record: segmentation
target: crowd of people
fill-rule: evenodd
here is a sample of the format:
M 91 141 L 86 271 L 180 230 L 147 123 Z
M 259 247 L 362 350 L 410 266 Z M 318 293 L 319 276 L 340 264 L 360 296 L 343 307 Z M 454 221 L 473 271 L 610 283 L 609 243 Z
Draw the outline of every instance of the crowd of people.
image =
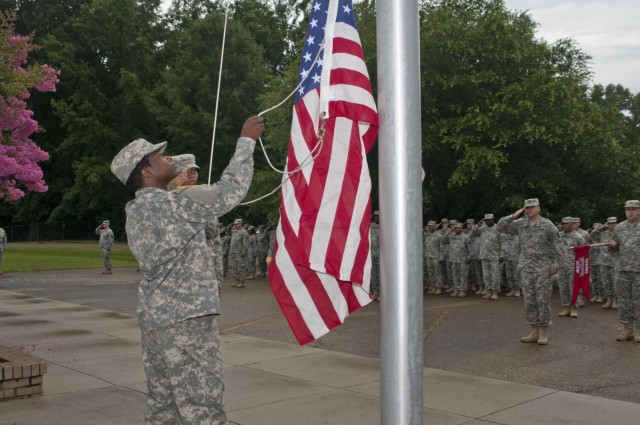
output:
M 610 217 L 603 223 L 596 223 L 588 230 L 582 229 L 579 217 L 563 217 L 560 223 L 555 224 L 540 215 L 540 202 L 534 198 L 526 201 L 524 208 L 496 222 L 493 214 L 487 214 L 476 224 L 473 218 L 462 221 L 443 219 L 438 223 L 430 220 L 425 227 L 423 236 L 424 272 L 423 288 L 428 295 L 448 294 L 453 297 L 466 297 L 473 293 L 487 300 L 497 300 L 502 292 L 507 297 L 524 297 L 525 310 L 531 333 L 520 340 L 544 345 L 548 342 L 547 331 L 550 320 L 549 296 L 552 290 L 552 279 L 557 279 L 560 296 L 561 310 L 557 316 L 578 318 L 578 308 L 585 303 L 584 293 L 572 303 L 574 268 L 573 246 L 591 245 L 590 280 L 591 302 L 602 303 L 602 308 L 617 310 L 621 327 L 616 340 L 640 342 L 640 200 L 629 200 L 624 205 L 626 220 L 618 224 L 617 217 Z

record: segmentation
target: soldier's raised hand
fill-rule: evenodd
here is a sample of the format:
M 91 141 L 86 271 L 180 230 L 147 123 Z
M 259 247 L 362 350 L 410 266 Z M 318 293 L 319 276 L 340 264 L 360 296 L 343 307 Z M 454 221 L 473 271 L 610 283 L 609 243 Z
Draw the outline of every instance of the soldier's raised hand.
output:
M 247 119 L 244 124 L 241 133 L 240 137 L 248 137 L 256 140 L 262 135 L 265 130 L 264 119 L 259 116 L 254 116 Z

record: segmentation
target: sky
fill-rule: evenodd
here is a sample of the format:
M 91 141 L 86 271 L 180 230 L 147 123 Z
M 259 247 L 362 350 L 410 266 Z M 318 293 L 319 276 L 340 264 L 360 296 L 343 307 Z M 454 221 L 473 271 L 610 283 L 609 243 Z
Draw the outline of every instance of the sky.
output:
M 612 84 L 621 84 L 634 93 L 640 93 L 640 0 L 504 0 L 508 9 L 526 11 L 538 25 L 538 36 L 550 42 L 563 38 L 573 38 L 583 51 L 592 57 L 592 82 L 603 85 Z

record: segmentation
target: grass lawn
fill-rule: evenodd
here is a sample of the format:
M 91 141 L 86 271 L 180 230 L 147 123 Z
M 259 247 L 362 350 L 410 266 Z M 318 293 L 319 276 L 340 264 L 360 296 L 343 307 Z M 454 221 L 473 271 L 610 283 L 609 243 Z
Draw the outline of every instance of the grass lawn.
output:
M 17 247 L 10 244 L 4 254 L 2 268 L 2 272 L 19 272 L 51 270 L 95 268 L 103 268 L 101 252 L 96 243 L 92 248 L 85 246 L 72 247 L 67 244 L 62 246 L 43 244 L 21 244 Z M 112 261 L 113 267 L 136 267 L 137 263 L 125 244 L 116 244 L 112 250 Z

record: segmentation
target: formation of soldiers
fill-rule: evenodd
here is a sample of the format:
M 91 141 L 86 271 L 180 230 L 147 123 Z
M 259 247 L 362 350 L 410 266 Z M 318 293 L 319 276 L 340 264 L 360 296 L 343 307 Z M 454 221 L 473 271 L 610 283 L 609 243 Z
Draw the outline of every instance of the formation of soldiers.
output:
M 524 297 L 527 319 L 532 328 L 532 334 L 522 338 L 522 342 L 537 342 L 544 346 L 547 342 L 546 331 L 550 322 L 548 300 L 551 289 L 551 276 L 557 277 L 561 307 L 558 317 L 578 318 L 578 307 L 585 306 L 586 298 L 582 292 L 576 301 L 571 304 L 574 275 L 574 255 L 572 247 L 590 245 L 591 262 L 590 266 L 591 302 L 601 303 L 603 309 L 617 310 L 621 327 L 616 339 L 620 341 L 634 340 L 640 344 L 640 201 L 630 200 L 625 203 L 626 220 L 619 224 L 616 217 L 609 217 L 604 223 L 596 223 L 588 231 L 581 228 L 580 217 L 565 217 L 555 225 L 539 215 L 539 202 L 536 198 L 527 200 L 524 208 L 495 222 L 493 214 L 486 214 L 478 224 L 472 218 L 463 222 L 444 218 L 438 223 L 430 220 L 424 228 L 423 241 L 424 269 L 423 288 L 428 295 L 449 294 L 453 297 L 465 297 L 474 293 L 486 300 L 497 300 L 501 292 L 507 297 Z M 549 275 L 549 284 L 538 283 L 536 277 Z M 537 216 L 517 217 L 536 208 Z M 523 291 L 523 272 L 527 278 L 527 288 Z
M 231 287 L 241 288 L 245 287 L 245 280 L 252 280 L 256 277 L 263 277 L 267 275 L 267 257 L 273 253 L 275 245 L 275 231 L 276 223 L 256 226 L 244 224 L 242 219 L 236 219 L 228 228 L 221 224 L 219 226 L 219 233 L 222 244 L 222 257 L 224 261 L 223 277 L 227 274 L 229 262 L 231 264 L 235 283 Z

